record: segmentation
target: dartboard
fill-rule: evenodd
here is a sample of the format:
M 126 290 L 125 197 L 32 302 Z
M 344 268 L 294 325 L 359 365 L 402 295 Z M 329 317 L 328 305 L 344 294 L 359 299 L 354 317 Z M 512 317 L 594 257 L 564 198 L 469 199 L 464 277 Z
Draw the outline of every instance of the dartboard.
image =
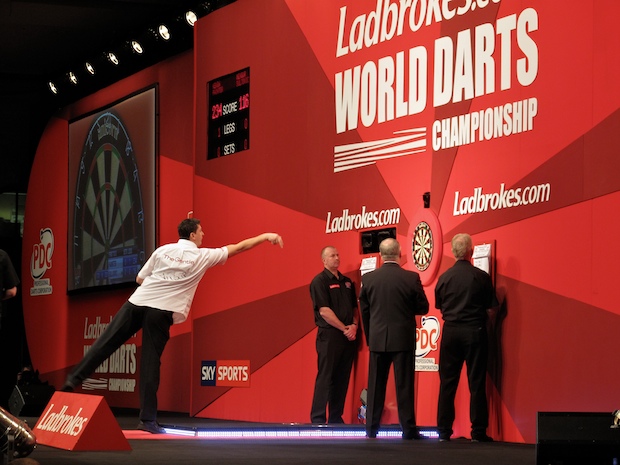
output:
M 138 168 L 129 136 L 121 120 L 114 113 L 106 112 L 97 117 L 89 130 L 84 145 L 77 177 L 74 212 L 73 263 L 75 289 L 133 281 L 144 259 L 145 249 L 144 217 Z
M 412 257 L 416 268 L 420 271 L 425 271 L 431 263 L 433 251 L 433 235 L 430 226 L 424 221 L 420 221 L 416 227 L 412 239 Z

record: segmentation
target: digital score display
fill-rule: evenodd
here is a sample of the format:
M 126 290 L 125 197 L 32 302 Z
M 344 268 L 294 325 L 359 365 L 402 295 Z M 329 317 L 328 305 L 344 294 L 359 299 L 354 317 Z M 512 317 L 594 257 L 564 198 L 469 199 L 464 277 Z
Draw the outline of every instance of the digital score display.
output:
M 245 150 L 249 149 L 249 144 L 250 68 L 245 69 L 223 76 L 208 83 L 209 107 L 209 125 L 207 133 L 208 141 L 208 151 L 207 156 L 208 160 L 230 155 Z

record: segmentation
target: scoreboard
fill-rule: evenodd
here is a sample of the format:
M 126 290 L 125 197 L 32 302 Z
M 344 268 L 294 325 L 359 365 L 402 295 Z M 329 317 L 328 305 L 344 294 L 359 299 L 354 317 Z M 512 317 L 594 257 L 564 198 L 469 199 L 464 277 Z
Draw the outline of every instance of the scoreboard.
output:
M 208 141 L 208 148 L 207 159 L 212 159 L 234 154 L 249 149 L 250 69 L 246 68 L 241 70 L 218 78 L 208 83 L 209 108 L 208 129 L 207 133 Z

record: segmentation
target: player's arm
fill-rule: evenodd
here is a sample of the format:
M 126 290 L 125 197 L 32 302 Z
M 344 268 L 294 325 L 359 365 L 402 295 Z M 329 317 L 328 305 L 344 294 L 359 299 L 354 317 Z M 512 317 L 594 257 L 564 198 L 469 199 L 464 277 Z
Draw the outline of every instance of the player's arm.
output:
M 283 241 L 280 235 L 273 233 L 264 233 L 257 236 L 250 238 L 246 239 L 235 244 L 231 244 L 226 246 L 228 250 L 228 257 L 232 257 L 238 254 L 251 249 L 260 244 L 267 241 L 274 245 L 279 245 L 282 249 L 283 245 Z
M 148 276 L 150 276 L 155 266 L 159 252 L 158 254 L 159 249 L 157 249 L 149 258 L 146 262 L 142 267 L 138 273 L 135 280 L 138 285 L 141 285 Z

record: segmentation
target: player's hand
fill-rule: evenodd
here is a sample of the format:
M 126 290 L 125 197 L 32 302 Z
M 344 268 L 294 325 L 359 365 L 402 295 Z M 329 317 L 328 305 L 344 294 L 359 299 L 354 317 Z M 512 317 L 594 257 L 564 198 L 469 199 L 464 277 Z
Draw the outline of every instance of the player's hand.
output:
M 267 237 L 270 243 L 274 245 L 279 245 L 282 249 L 283 247 L 283 241 L 281 236 L 275 233 L 267 233 Z

